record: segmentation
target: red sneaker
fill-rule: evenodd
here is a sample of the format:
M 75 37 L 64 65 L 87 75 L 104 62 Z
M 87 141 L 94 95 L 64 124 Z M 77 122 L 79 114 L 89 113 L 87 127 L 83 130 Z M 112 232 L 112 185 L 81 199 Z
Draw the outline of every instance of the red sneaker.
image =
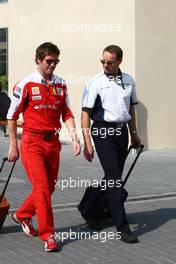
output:
M 58 249 L 58 245 L 54 236 L 55 235 L 50 235 L 44 242 L 45 251 L 50 252 L 57 251 Z
M 15 213 L 11 215 L 12 218 L 16 223 L 21 224 L 23 230 L 26 235 L 31 237 L 33 236 L 37 236 L 37 232 L 34 228 L 32 224 L 32 220 L 30 219 L 19 220 L 17 216 L 16 217 L 16 213 Z

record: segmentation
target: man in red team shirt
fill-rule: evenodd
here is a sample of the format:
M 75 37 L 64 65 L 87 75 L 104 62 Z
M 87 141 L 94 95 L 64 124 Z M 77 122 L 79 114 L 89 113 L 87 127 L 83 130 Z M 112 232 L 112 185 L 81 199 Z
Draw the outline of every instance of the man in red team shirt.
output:
M 53 74 L 56 66 L 59 62 L 60 51 L 57 46 L 49 42 L 47 42 L 40 45 L 36 50 L 36 55 L 35 60 L 38 67 L 36 71 L 15 85 L 10 108 L 7 115 L 10 139 L 10 145 L 8 153 L 8 160 L 13 161 L 17 160 L 19 156 L 17 141 L 17 126 L 16 122 L 21 112 L 23 115 L 23 130 L 20 150 L 22 162 L 28 177 L 32 185 L 32 190 L 21 206 L 12 216 L 13 220 L 21 224 L 24 232 L 29 236 L 36 236 L 37 232 L 32 225 L 31 219 L 36 213 L 39 230 L 38 234 L 41 240 L 44 240 L 45 251 L 56 251 L 58 246 L 54 236 L 54 222 L 51 201 L 51 195 L 54 191 L 59 169 L 59 154 L 61 149 L 61 145 L 57 133 L 61 128 L 60 117 L 66 125 L 72 139 L 74 155 L 80 155 L 80 144 L 77 135 L 73 115 L 70 109 L 68 102 L 67 88 L 63 79 Z

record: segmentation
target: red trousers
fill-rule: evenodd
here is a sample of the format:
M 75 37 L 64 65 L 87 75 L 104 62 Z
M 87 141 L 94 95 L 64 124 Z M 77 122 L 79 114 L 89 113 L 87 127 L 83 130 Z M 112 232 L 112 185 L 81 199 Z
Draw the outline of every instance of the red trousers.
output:
M 40 239 L 45 240 L 52 234 L 54 233 L 54 221 L 51 200 L 51 195 L 54 191 L 59 169 L 59 164 L 61 145 L 58 139 L 58 136 L 52 135 L 52 138 L 50 140 L 46 141 L 43 134 L 34 133 L 28 132 L 24 132 L 22 137 L 21 146 L 21 154 L 22 162 L 28 177 L 32 185 L 32 190 L 22 205 L 17 211 L 16 214 L 19 219 L 30 219 L 36 214 L 37 218 L 39 235 Z

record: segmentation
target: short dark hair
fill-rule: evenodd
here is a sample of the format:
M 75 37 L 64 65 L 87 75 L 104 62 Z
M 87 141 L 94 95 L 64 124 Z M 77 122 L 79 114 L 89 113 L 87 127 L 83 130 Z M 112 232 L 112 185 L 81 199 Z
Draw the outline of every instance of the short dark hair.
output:
M 36 64 L 38 64 L 37 60 L 43 61 L 42 60 L 46 57 L 44 56 L 49 55 L 54 54 L 58 56 L 60 55 L 60 51 L 58 47 L 54 44 L 50 42 L 46 42 L 37 47 L 36 51 L 35 60 Z
M 123 52 L 121 48 L 119 46 L 115 45 L 111 45 L 107 46 L 103 51 L 103 55 L 105 51 L 111 53 L 111 54 L 115 53 L 117 57 L 117 59 L 122 59 L 123 57 Z

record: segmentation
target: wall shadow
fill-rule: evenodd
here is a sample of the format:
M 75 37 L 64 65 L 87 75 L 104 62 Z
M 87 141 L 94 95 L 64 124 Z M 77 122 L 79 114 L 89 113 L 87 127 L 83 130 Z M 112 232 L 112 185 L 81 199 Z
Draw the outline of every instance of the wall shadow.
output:
M 148 113 L 147 109 L 144 104 L 140 101 L 139 100 L 137 107 L 136 105 L 137 122 L 137 126 L 138 134 L 141 140 L 141 143 L 144 144 L 144 147 L 146 151 L 148 148 Z

